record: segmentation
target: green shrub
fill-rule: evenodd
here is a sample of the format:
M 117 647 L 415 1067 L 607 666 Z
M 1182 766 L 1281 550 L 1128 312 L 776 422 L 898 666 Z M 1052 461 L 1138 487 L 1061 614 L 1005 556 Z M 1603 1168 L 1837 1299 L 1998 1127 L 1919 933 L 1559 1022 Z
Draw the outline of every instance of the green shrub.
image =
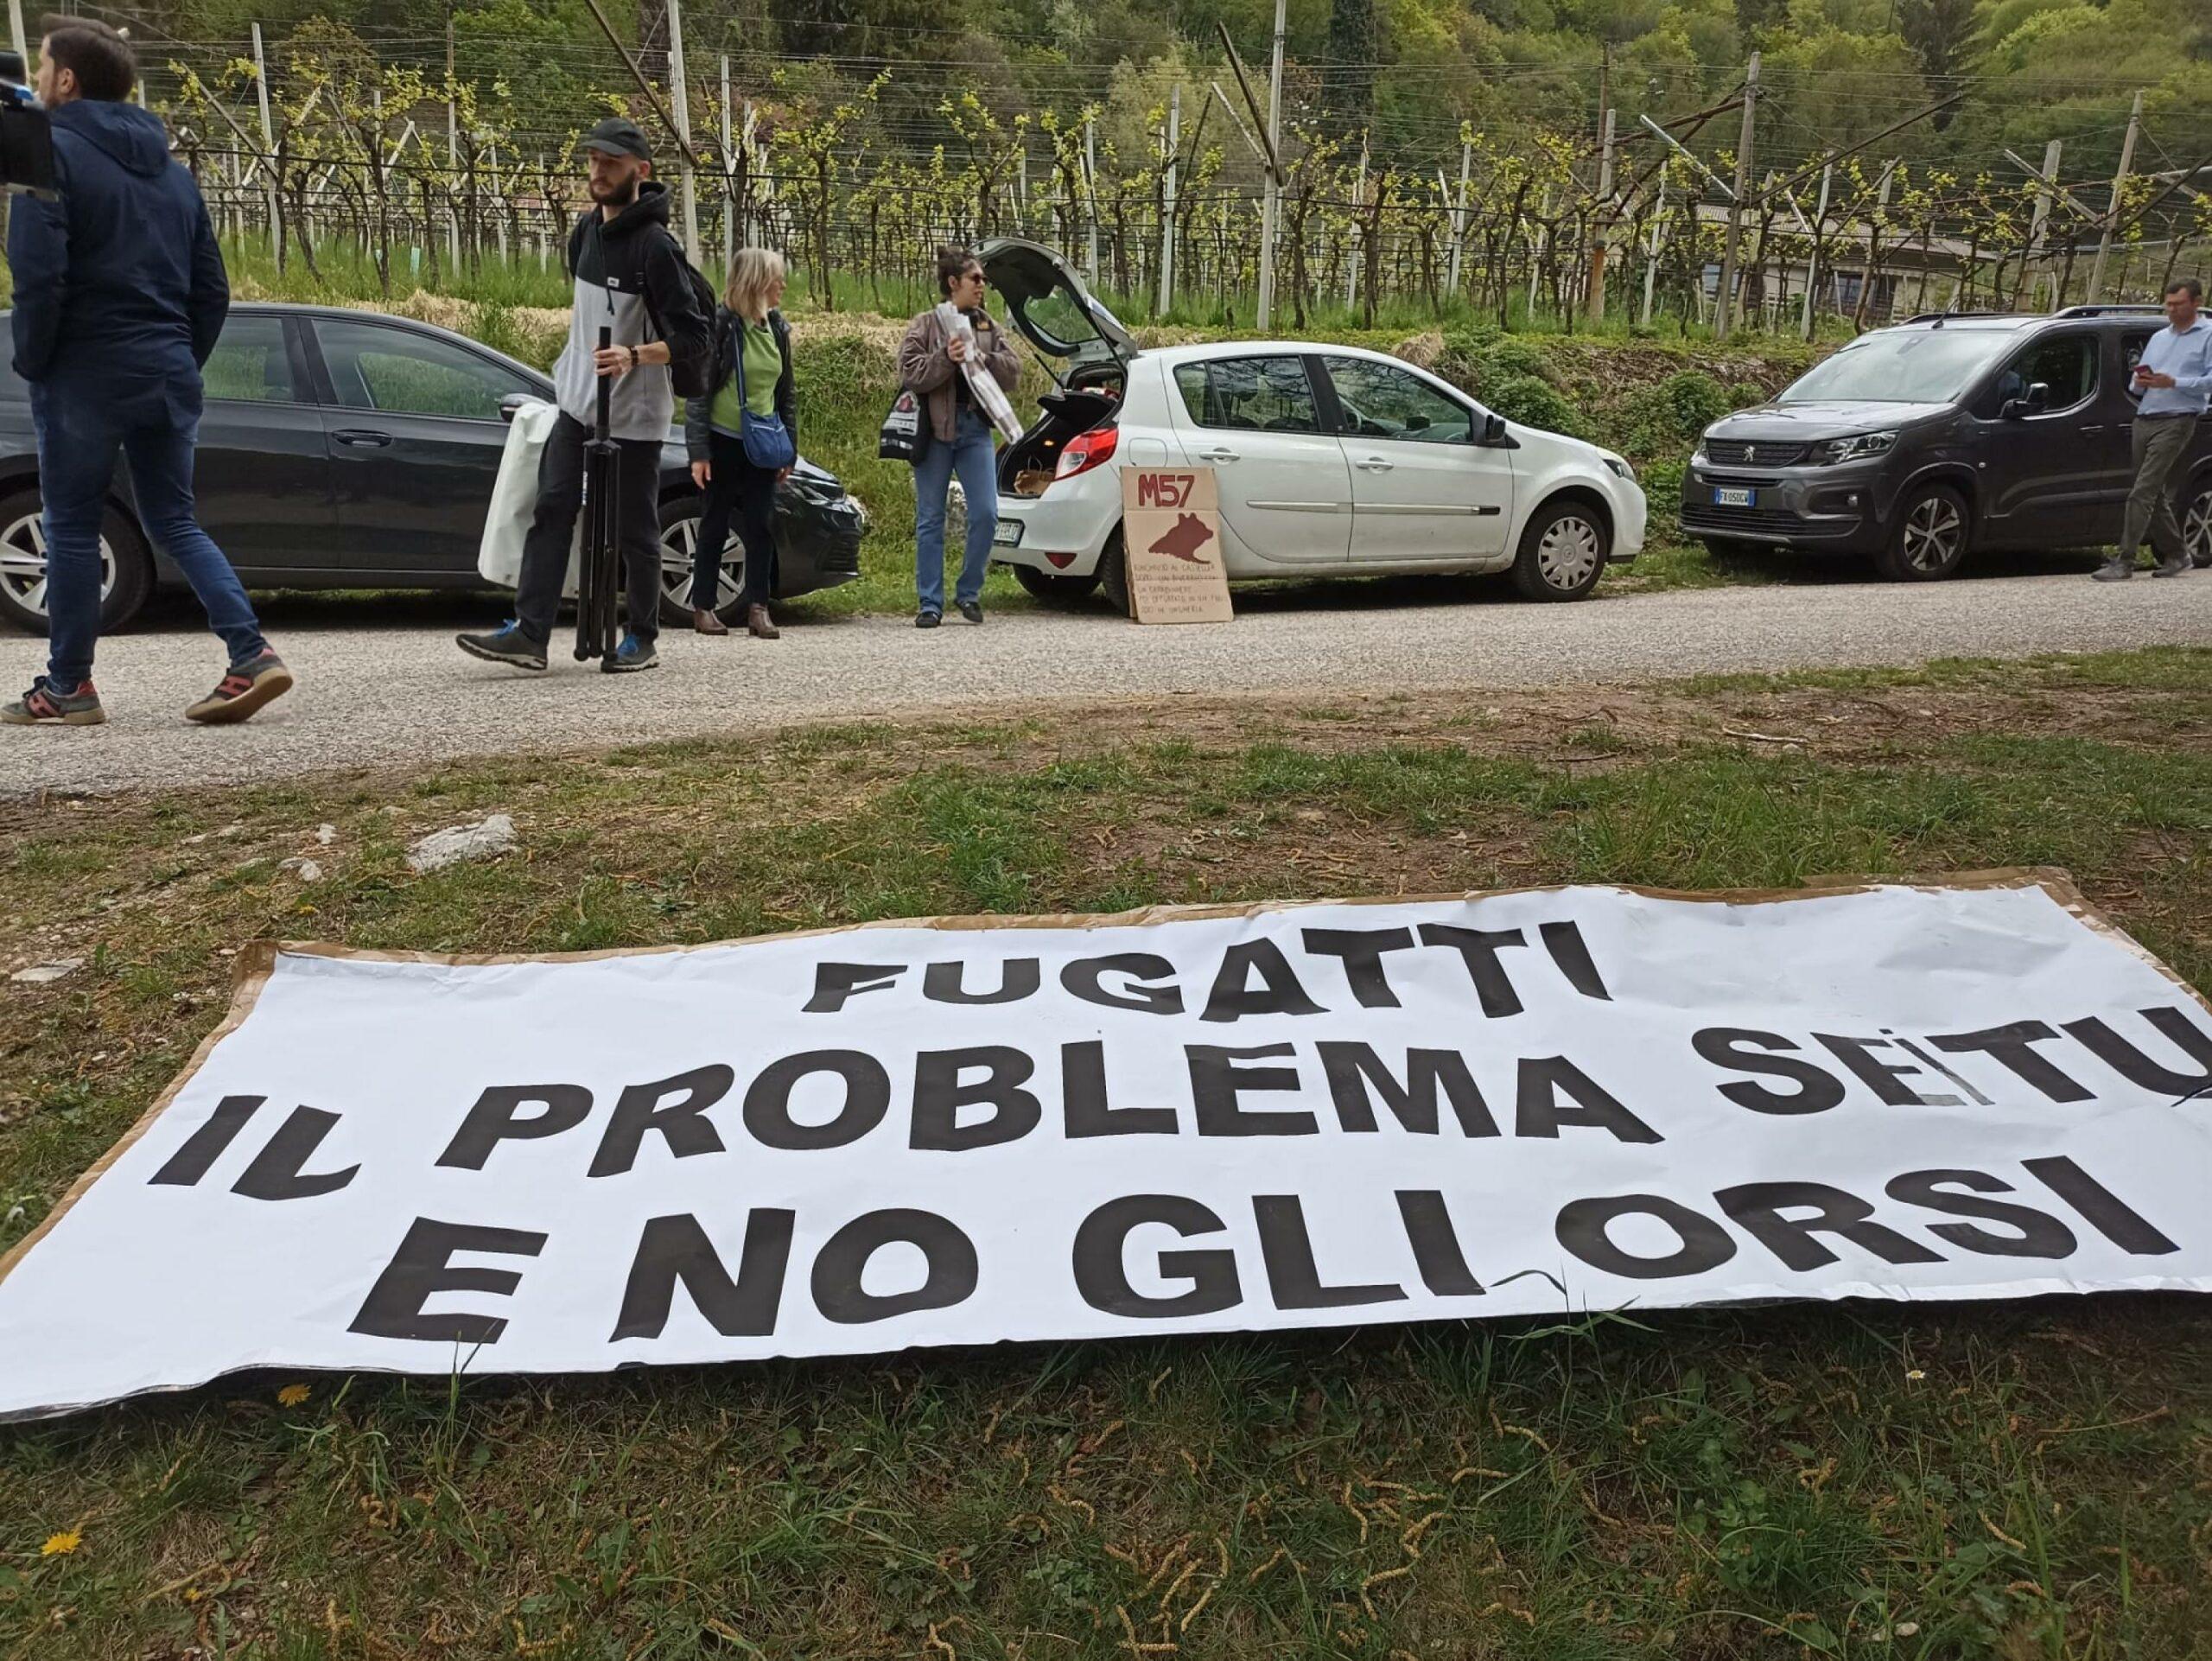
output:
M 535 361 L 532 342 L 525 339 L 516 323 L 512 308 L 499 302 L 486 302 L 477 309 L 471 333 L 480 343 L 524 363 Z M 549 366 L 539 363 L 541 368 Z
M 1635 459 L 1679 457 L 1708 426 L 1731 411 L 1731 393 L 1710 376 L 1694 371 L 1681 371 L 1658 383 L 1641 388 L 1624 399 L 1613 423 L 1624 451 Z
M 1655 462 L 1639 470 L 1639 481 L 1655 515 L 1671 512 L 1679 499 L 1687 462 L 1678 457 Z
M 1558 391 L 1536 375 L 1524 374 L 1501 379 L 1488 386 L 1482 395 L 1484 403 L 1495 412 L 1512 421 L 1571 436 L 1581 436 L 1584 425 L 1578 413 Z
M 1482 348 L 1486 379 L 1500 381 L 1514 378 L 1532 377 L 1549 380 L 1548 360 L 1541 348 L 1525 338 L 1501 334 Z
M 1669 377 L 1656 389 L 1662 402 L 1672 415 L 1677 436 L 1693 442 L 1706 428 L 1731 411 L 1730 395 L 1713 378 L 1695 371 L 1683 371 Z
M 1491 403 L 1492 390 L 1510 382 L 1528 378 L 1549 382 L 1548 362 L 1542 350 L 1529 340 L 1502 334 L 1488 325 L 1457 326 L 1445 333 L 1445 349 L 1433 366 L 1434 372 L 1464 391 Z
M 1500 332 L 1494 324 L 1487 322 L 1454 324 L 1443 331 L 1444 355 L 1473 357 L 1480 356 L 1491 343 L 1499 338 Z

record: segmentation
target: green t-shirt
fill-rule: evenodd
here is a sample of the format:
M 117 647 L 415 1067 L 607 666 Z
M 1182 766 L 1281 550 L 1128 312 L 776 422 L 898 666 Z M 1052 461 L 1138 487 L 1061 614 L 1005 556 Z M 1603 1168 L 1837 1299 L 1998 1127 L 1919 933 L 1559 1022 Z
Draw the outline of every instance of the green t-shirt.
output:
M 756 417 L 767 417 L 775 413 L 774 397 L 782 366 L 781 353 L 772 328 L 738 321 L 745 379 L 745 405 Z M 734 372 L 717 389 L 710 404 L 709 417 L 712 429 L 734 437 L 741 430 L 737 377 Z

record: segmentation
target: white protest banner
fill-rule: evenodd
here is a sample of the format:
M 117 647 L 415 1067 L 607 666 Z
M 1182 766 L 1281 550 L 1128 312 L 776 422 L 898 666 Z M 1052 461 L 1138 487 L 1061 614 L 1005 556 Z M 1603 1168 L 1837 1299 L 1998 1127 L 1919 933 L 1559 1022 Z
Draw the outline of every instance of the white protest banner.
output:
M 1272 1328 L 1788 1298 L 1958 1299 L 2131 1289 L 2212 1289 L 2212 1011 L 2081 902 L 2061 876 L 1999 874 L 1941 885 L 1694 897 L 1589 888 L 1443 900 L 886 925 L 712 946 L 540 960 L 466 960 L 263 947 L 229 1020 L 148 1116 L 0 1266 L 0 1413 L 57 1411 L 257 1367 L 539 1373 L 994 1341 Z

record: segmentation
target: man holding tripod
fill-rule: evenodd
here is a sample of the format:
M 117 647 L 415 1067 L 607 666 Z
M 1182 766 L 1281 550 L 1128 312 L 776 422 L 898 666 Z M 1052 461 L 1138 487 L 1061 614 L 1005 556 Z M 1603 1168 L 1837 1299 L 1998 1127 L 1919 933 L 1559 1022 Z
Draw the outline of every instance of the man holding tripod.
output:
M 230 302 L 221 253 L 193 176 L 171 156 L 160 118 L 127 101 L 137 75 L 129 43 L 109 25 L 74 17 L 48 20 L 35 89 L 51 115 L 58 198 L 16 202 L 9 220 L 8 254 L 15 283 L 14 367 L 29 385 L 39 455 L 50 641 L 48 669 L 20 699 L 0 706 L 0 721 L 13 724 L 97 725 L 106 715 L 91 678 L 103 598 L 100 525 L 118 451 L 125 456 L 141 520 L 151 538 L 187 577 L 229 652 L 229 671 L 213 690 L 183 712 L 198 722 L 239 722 L 292 685 L 292 676 L 265 641 L 237 574 L 196 521 L 192 477 L 205 364 L 219 338 Z
M 670 231 L 667 187 L 652 179 L 651 149 L 635 124 L 614 116 L 599 123 L 583 139 L 593 209 L 580 220 L 569 241 L 574 308 L 569 340 L 553 370 L 560 414 L 541 458 L 537 505 L 524 544 L 515 620 L 493 633 L 458 636 L 459 647 L 472 656 L 531 671 L 544 671 L 583 491 L 586 443 L 595 426 L 600 379 L 613 378 L 608 431 L 620 453 L 616 521 L 627 571 L 627 633 L 601 662 L 606 673 L 630 672 L 655 667 L 662 576 L 658 504 L 661 454 L 675 415 L 671 361 L 699 362 L 711 351 L 709 319 L 698 301 L 683 252 Z M 611 345 L 598 346 L 602 328 L 611 331 Z

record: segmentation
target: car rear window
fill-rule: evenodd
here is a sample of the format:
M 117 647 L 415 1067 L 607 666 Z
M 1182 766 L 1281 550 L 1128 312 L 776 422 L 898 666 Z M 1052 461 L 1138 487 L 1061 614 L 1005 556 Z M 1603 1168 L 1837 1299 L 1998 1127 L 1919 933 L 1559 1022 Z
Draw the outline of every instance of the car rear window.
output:
M 2133 372 L 2156 329 L 2148 327 L 2126 330 L 2120 337 L 2122 376 L 2121 384 L 2123 391 L 2131 401 L 2139 402 L 2143 392 L 2133 383 Z
M 269 315 L 230 315 L 202 372 L 204 396 L 212 399 L 296 404 L 300 399 L 281 319 Z
M 1189 418 L 1198 426 L 1216 429 L 1317 433 L 1320 429 L 1313 392 L 1303 360 L 1294 355 L 1206 360 L 1177 366 L 1173 376 Z

